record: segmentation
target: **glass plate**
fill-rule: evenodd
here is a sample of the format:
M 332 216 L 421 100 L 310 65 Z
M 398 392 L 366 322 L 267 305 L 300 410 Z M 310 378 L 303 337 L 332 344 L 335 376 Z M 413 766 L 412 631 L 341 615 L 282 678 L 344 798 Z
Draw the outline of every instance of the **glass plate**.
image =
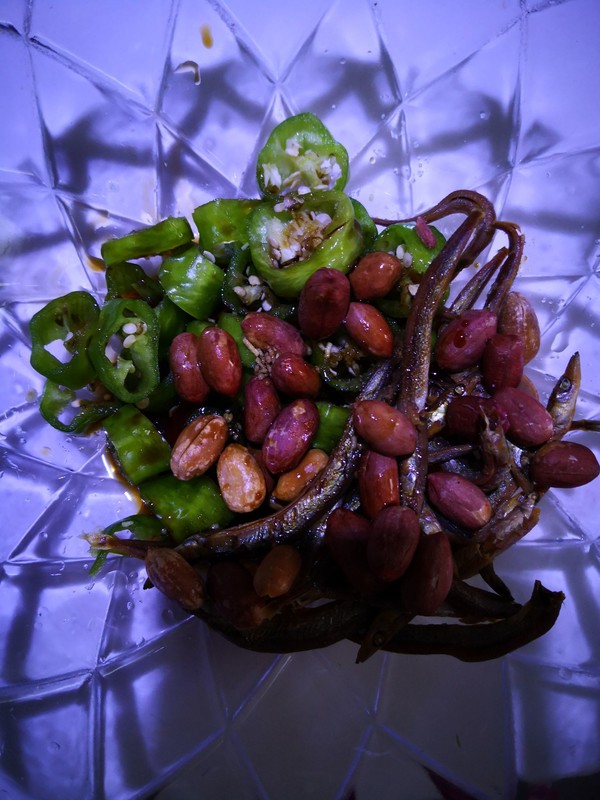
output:
M 527 237 L 527 259 L 517 286 L 534 301 L 543 332 L 542 350 L 528 371 L 545 399 L 573 351 L 580 350 L 584 378 L 578 416 L 597 419 L 600 411 L 599 316 L 600 173 L 599 4 L 594 0 L 507 0 L 485 3 L 465 0 L 250 2 L 246 0 L 124 0 L 96 3 L 11 0 L 0 5 L 0 78 L 3 118 L 0 134 L 0 460 L 4 520 L 0 550 L 0 799 L 139 798 L 362 798 L 540 797 L 541 785 L 553 785 L 543 797 L 597 797 L 600 768 L 599 484 L 546 494 L 539 527 L 498 561 L 500 572 L 522 601 L 536 579 L 568 595 L 558 622 L 547 636 L 507 658 L 474 666 L 445 657 L 376 656 L 361 666 L 354 665 L 355 647 L 348 643 L 288 658 L 241 652 L 154 592 L 142 591 L 144 575 L 137 562 L 115 559 L 96 581 L 89 578 L 89 550 L 80 537 L 132 512 L 136 504 L 106 467 L 102 436 L 66 437 L 45 426 L 36 409 L 42 381 L 29 367 L 28 320 L 48 299 L 78 288 L 101 293 L 103 280 L 94 265 L 102 240 L 172 214 L 184 214 L 213 197 L 256 194 L 253 162 L 273 124 L 302 109 L 316 112 L 347 147 L 351 158 L 350 192 L 378 216 L 408 216 L 426 208 L 455 188 L 477 189 L 492 198 L 500 217 L 520 223 Z

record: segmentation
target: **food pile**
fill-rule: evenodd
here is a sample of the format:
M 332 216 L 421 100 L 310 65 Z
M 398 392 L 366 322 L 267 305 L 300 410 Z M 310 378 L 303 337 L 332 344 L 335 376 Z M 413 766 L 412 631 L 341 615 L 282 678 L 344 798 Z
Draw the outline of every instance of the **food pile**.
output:
M 326 646 L 345 638 L 358 643 L 358 662 L 377 652 L 445 653 L 470 662 L 498 657 L 544 634 L 556 621 L 564 596 L 536 583 L 529 601 L 519 605 L 494 568 L 495 558 L 535 527 L 539 500 L 549 487 L 577 487 L 597 478 L 600 468 L 591 449 L 563 437 L 576 428 L 594 429 L 594 423 L 574 419 L 581 374 L 578 353 L 572 357 L 545 406 L 523 370 L 539 349 L 540 331 L 533 307 L 512 287 L 523 253 L 524 238 L 516 224 L 498 220 L 490 201 L 474 191 L 457 191 L 414 219 L 399 221 L 372 218 L 363 206 L 343 192 L 349 171 L 346 151 L 314 115 L 306 113 L 285 120 L 273 130 L 257 159 L 258 199 L 218 199 L 194 209 L 196 236 L 186 218 L 171 218 L 102 245 L 107 291 L 102 307 L 88 292 L 75 291 L 49 303 L 31 318 L 32 366 L 48 379 L 39 405 L 42 416 L 57 429 L 81 435 L 103 425 L 116 469 L 140 495 L 140 512 L 87 537 L 96 556 L 93 571 L 100 571 L 108 553 L 143 558 L 151 585 L 242 647 L 274 653 Z M 458 222 L 447 240 L 433 223 L 446 217 Z M 477 263 L 497 235 L 507 241 L 482 264 Z

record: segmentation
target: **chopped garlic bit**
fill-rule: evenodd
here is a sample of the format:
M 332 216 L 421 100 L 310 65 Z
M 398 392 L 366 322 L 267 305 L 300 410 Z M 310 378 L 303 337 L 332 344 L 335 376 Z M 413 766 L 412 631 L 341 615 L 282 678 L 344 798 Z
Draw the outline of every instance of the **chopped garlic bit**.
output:
M 272 187 L 277 190 L 281 187 L 282 181 L 281 175 L 276 165 L 274 164 L 264 164 L 263 171 L 264 169 L 264 175 L 265 187 Z
M 300 211 L 294 212 L 291 221 L 271 220 L 270 226 L 267 236 L 272 262 L 276 268 L 287 266 L 291 263 L 304 260 L 309 257 L 325 238 L 325 230 L 332 223 L 332 218 L 324 212 L 319 213 Z
M 216 259 L 213 253 L 207 250 L 203 250 L 203 256 L 212 262 L 215 263 Z
M 137 333 L 138 328 L 136 324 L 135 323 L 129 322 L 130 323 L 126 323 L 122 326 L 122 330 L 125 335 L 133 334 Z
M 290 138 L 286 142 L 285 152 L 292 157 L 298 157 L 300 150 L 300 145 L 298 141 L 295 136 Z
M 137 339 L 136 335 L 131 334 L 127 336 L 126 336 L 124 340 L 123 341 L 123 348 L 128 348 L 132 347 L 135 343 Z

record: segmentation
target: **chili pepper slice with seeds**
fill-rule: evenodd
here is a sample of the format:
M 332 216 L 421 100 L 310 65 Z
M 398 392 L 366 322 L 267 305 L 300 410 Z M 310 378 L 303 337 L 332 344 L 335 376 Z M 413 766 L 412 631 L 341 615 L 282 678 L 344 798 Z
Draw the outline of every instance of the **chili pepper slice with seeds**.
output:
M 228 247 L 236 244 L 241 245 L 247 242 L 246 221 L 249 214 L 262 201 L 246 199 L 217 199 L 199 206 L 192 212 L 192 216 L 198 230 L 200 247 L 214 255 L 217 263 L 224 265 L 228 262 Z
M 363 245 L 362 230 L 355 217 L 354 207 L 349 197 L 341 192 L 318 191 L 299 199 L 292 208 L 286 208 L 284 203 L 262 203 L 248 217 L 248 231 L 252 261 L 258 273 L 271 287 L 278 296 L 285 298 L 297 297 L 308 278 L 319 268 L 328 267 L 347 272 L 361 253 Z
M 136 403 L 148 397 L 159 383 L 158 341 L 159 331 L 158 322 L 154 312 L 143 300 L 132 300 L 123 299 L 107 301 L 100 312 L 98 330 L 92 338 L 89 347 L 89 356 L 95 368 L 99 379 L 114 396 L 126 403 Z M 120 348 L 120 352 L 114 348 Z
M 96 373 L 93 365 L 90 361 L 87 350 L 90 339 L 96 328 L 100 310 L 95 300 L 89 293 L 82 291 L 75 291 L 51 301 L 36 313 L 32 318 L 29 326 L 32 343 L 30 362 L 35 370 L 48 379 L 69 389 L 79 389 L 92 381 Z M 70 357 L 64 362 L 47 349 L 48 344 L 62 341 L 63 353 Z
M 117 411 L 121 405 L 119 401 L 112 399 L 106 400 L 89 397 L 80 398 L 75 391 L 48 380 L 45 385 L 40 400 L 40 414 L 52 427 L 65 433 L 83 434 L 87 432 L 90 427 Z
M 152 226 L 142 229 L 133 231 L 125 236 L 110 240 L 104 243 L 101 248 L 101 255 L 107 266 L 133 259 L 143 258 L 164 253 L 190 243 L 193 238 L 193 233 L 188 221 L 182 217 L 169 217 Z
M 274 128 L 258 155 L 256 176 L 261 194 L 265 197 L 279 197 L 292 193 L 305 194 L 318 190 L 343 190 L 348 180 L 348 155 L 345 147 L 335 140 L 321 120 L 313 114 L 306 112 L 287 119 Z

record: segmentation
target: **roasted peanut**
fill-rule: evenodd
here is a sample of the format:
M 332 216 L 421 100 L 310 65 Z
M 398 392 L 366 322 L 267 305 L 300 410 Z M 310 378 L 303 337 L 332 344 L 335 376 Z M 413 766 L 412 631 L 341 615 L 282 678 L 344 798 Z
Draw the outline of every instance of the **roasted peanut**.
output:
M 532 447 L 540 445 L 549 440 L 553 433 L 553 423 L 551 415 L 538 400 L 516 388 L 506 387 L 496 392 L 493 396 L 496 401 L 506 412 L 509 424 L 508 430 L 506 435 L 509 440 L 521 447 Z
M 175 601 L 186 610 L 193 611 L 201 607 L 204 603 L 205 595 L 204 586 L 201 579 L 195 569 L 176 551 L 170 548 L 156 547 L 148 550 L 145 559 L 145 566 L 148 578 L 156 588 L 166 596 Z
M 496 333 L 497 323 L 497 316 L 492 312 L 481 310 L 471 310 L 465 312 L 450 322 L 441 332 L 435 346 L 434 355 L 439 366 L 451 372 L 457 372 L 473 366 L 479 361 L 484 351 L 487 341 Z
M 397 505 L 391 505 L 384 508 L 373 520 L 372 529 L 367 542 L 367 556 L 370 569 L 378 577 L 385 581 L 393 581 L 402 576 L 408 567 L 415 553 L 420 537 L 420 527 L 418 515 L 411 509 Z
M 321 268 L 311 275 L 306 282 L 300 294 L 298 306 L 298 321 L 300 328 L 304 335 L 312 339 L 323 339 L 332 335 L 342 323 L 346 315 L 350 300 L 350 283 L 347 277 L 339 270 L 330 268 Z
M 530 476 L 533 482 L 539 487 L 573 488 L 587 484 L 600 475 L 600 466 L 594 453 L 587 447 L 576 442 L 554 441 L 546 444 L 537 451 L 533 456 L 530 463 Z
M 270 426 L 281 410 L 281 404 L 275 387 L 271 379 L 267 377 L 254 375 L 245 383 L 244 390 L 243 427 L 246 438 L 253 443 L 262 444 Z
M 247 513 L 255 510 L 264 502 L 266 495 L 266 484 L 262 469 L 249 449 L 240 444 L 232 443 L 223 450 L 217 462 L 217 480 L 222 497 L 229 509 L 239 513 Z
M 344 322 L 348 335 L 368 354 L 375 357 L 386 358 L 392 356 L 393 346 L 393 334 L 383 314 L 372 305 L 361 302 L 351 302 Z
M 454 398 L 449 404 L 446 412 L 445 423 L 445 433 L 449 436 L 463 440 L 470 441 L 474 440 L 480 431 L 484 416 L 492 417 L 499 414 L 505 433 L 508 429 L 509 425 L 507 416 L 500 404 L 491 398 L 473 395 L 469 395 Z
M 292 325 L 266 312 L 251 312 L 245 316 L 241 323 L 242 330 L 247 340 L 255 347 L 262 349 L 272 348 L 280 353 L 294 353 L 300 356 L 306 356 L 307 348 L 299 331 Z
M 397 283 L 403 270 L 403 263 L 395 256 L 386 252 L 372 252 L 362 257 L 349 275 L 349 280 L 355 297 L 359 300 L 368 300 L 386 296 Z
M 396 458 L 383 455 L 373 450 L 367 450 L 361 457 L 357 478 L 362 509 L 370 519 L 374 519 L 385 506 L 399 504 L 400 497 L 399 486 L 399 472 Z
M 254 575 L 253 585 L 256 592 L 260 597 L 279 597 L 288 593 L 292 587 L 300 571 L 302 564 L 300 554 L 292 545 L 275 545 L 261 561 Z
M 442 472 L 430 473 L 427 479 L 427 488 L 429 499 L 432 505 L 451 521 L 469 530 L 477 530 L 490 520 L 492 512 L 490 501 L 481 489 L 473 483 L 460 475 Z
M 400 588 L 402 604 L 406 611 L 419 615 L 433 615 L 447 596 L 452 584 L 454 568 L 450 543 L 445 533 L 439 532 L 421 536 L 414 555 L 408 568 L 401 580 Z
M 201 403 L 209 393 L 210 389 L 202 374 L 199 358 L 198 347 L 198 338 L 194 333 L 183 332 L 174 337 L 169 349 L 169 361 L 176 391 L 180 398 L 191 403 Z
M 521 380 L 516 388 L 533 397 L 537 400 L 539 400 L 539 394 L 537 389 L 530 378 L 527 375 L 523 374 Z
M 263 442 L 262 450 L 264 465 L 273 474 L 278 474 L 289 470 L 298 465 L 308 449 L 317 431 L 319 423 L 319 413 L 317 407 L 313 401 L 308 399 L 296 399 L 284 408 L 276 418 L 270 427 Z
M 353 422 L 356 432 L 370 445 L 371 449 L 388 456 L 402 456 L 411 454 L 416 447 L 417 435 L 415 427 L 405 414 L 387 403 L 377 400 L 365 400 L 354 403 L 353 412 Z
M 299 356 L 293 353 L 286 353 L 277 355 L 271 367 L 271 378 L 277 390 L 292 397 L 317 397 L 321 387 L 321 380 L 318 370 Z
M 338 508 L 329 513 L 325 536 L 325 542 L 334 560 L 350 584 L 361 592 L 373 592 L 385 585 L 371 573 L 368 567 L 367 554 L 367 544 L 371 531 L 371 524 L 365 517 L 348 509 Z
M 221 415 L 211 415 L 207 414 L 198 417 L 186 426 L 177 438 L 171 454 L 170 466 L 173 473 L 179 480 L 189 480 L 194 477 L 200 476 L 216 462 L 225 446 L 228 436 L 228 426 L 226 421 Z
M 518 387 L 523 374 L 524 360 L 524 351 L 523 342 L 518 336 L 497 333 L 488 340 L 483 353 L 481 367 L 483 382 L 487 390 L 491 392 L 507 386 Z
M 264 618 L 264 602 L 255 591 L 253 584 L 253 577 L 239 562 L 223 561 L 211 565 L 208 571 L 206 582 L 207 593 L 212 603 L 214 613 L 224 621 L 229 623 L 240 629 L 245 629 L 256 627 Z
M 239 350 L 235 339 L 226 331 L 216 326 L 208 326 L 199 336 L 198 349 L 201 369 L 205 380 L 210 387 L 221 394 L 230 397 L 236 396 L 241 386 L 242 376 L 242 366 Z
M 540 344 L 540 332 L 539 323 L 535 311 L 527 298 L 518 292 L 510 292 L 507 296 L 500 311 L 498 321 L 498 331 L 503 334 L 516 335 L 524 344 L 524 362 L 527 363 L 532 360 L 539 350 Z
M 280 475 L 273 491 L 273 498 L 282 503 L 292 502 L 300 495 L 310 481 L 324 469 L 329 459 L 328 453 L 317 448 L 311 448 L 296 467 Z

